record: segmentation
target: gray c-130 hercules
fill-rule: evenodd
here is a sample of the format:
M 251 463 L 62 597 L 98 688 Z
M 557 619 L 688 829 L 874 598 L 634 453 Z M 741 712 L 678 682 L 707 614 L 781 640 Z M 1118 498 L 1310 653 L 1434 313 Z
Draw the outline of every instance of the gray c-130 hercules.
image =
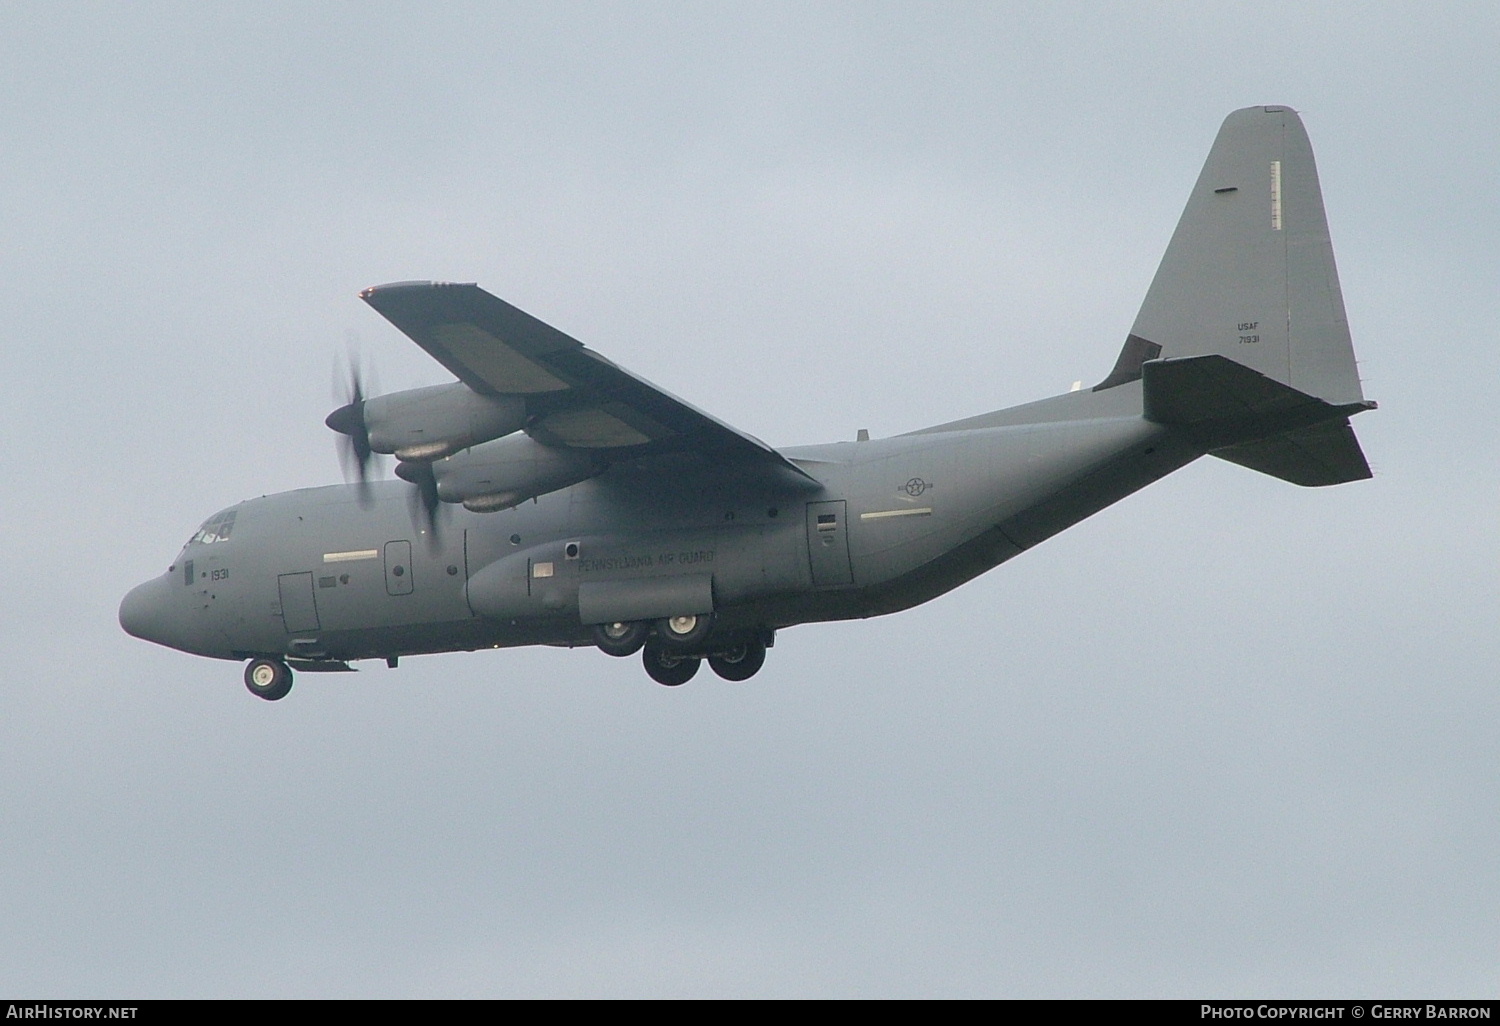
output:
M 642 651 L 647 674 L 666 686 L 686 683 L 706 660 L 721 677 L 743 681 L 758 671 L 779 627 L 897 612 L 944 593 L 1207 453 L 1303 486 L 1331 485 L 1371 476 L 1348 418 L 1375 406 L 1362 395 L 1310 144 L 1297 113 L 1283 106 L 1242 108 L 1226 118 L 1114 368 L 1094 387 L 889 438 L 776 450 L 681 401 L 472 284 L 410 282 L 367 288 L 361 297 L 456 376 L 456 382 L 365 399 L 360 388 L 327 419 L 353 454 L 361 481 L 252 499 L 216 514 L 195 534 L 166 573 L 133 589 L 120 605 L 120 623 L 130 634 L 196 655 L 248 661 L 244 680 L 254 694 L 274 701 L 289 692 L 293 671 L 347 670 L 352 660 L 536 644 L 593 645 L 616 657 Z M 400 482 L 363 480 L 375 452 L 395 455 Z

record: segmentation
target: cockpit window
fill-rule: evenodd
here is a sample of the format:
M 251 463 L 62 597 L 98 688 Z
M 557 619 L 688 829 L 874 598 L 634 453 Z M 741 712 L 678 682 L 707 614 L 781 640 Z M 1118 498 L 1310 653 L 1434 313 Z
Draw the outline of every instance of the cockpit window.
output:
M 236 516 L 236 510 L 229 510 L 216 515 L 202 525 L 196 534 L 190 539 L 189 544 L 199 543 L 204 544 L 211 544 L 228 540 L 232 532 Z

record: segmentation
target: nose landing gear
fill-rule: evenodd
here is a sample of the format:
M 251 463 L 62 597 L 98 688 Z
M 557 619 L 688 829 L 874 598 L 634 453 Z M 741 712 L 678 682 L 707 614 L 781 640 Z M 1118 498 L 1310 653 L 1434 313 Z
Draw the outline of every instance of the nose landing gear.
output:
M 268 701 L 277 701 L 286 696 L 292 688 L 293 674 L 289 667 L 280 660 L 261 658 L 251 660 L 246 666 L 244 678 L 247 689 L 254 695 Z

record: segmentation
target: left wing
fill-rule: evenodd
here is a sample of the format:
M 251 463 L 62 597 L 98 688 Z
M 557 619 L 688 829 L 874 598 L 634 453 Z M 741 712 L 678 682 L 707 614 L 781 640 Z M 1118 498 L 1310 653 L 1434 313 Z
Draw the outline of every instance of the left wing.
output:
M 605 359 L 573 338 L 470 283 L 404 282 L 366 288 L 360 296 L 477 394 L 522 398 L 527 414 L 526 433 L 547 446 L 626 458 L 670 451 L 691 451 L 713 458 L 784 468 L 805 479 L 808 475 L 767 444 L 724 423 Z

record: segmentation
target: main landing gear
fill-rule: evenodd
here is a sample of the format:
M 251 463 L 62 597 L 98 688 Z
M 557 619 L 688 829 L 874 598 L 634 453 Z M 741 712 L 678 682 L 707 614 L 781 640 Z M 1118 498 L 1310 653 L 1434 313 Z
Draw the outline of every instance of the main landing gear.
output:
M 624 657 L 631 655 L 640 650 L 646 642 L 650 632 L 649 624 L 644 622 L 616 622 L 597 625 L 593 629 L 594 642 L 600 650 L 611 656 Z
M 766 656 L 766 644 L 757 638 L 736 645 L 708 657 L 709 665 L 718 676 L 729 681 L 742 681 L 747 680 L 758 672 L 764 664 Z
M 292 688 L 293 674 L 289 667 L 281 660 L 262 658 L 254 658 L 247 664 L 244 675 L 245 684 L 250 692 L 260 698 L 270 701 L 276 701 L 285 697 Z
M 647 674 L 660 685 L 675 687 L 685 683 L 699 672 L 701 657 L 680 654 L 657 638 L 653 638 L 644 645 L 643 661 Z
M 599 649 L 609 655 L 623 657 L 642 651 L 644 668 L 651 679 L 665 686 L 680 686 L 694 677 L 705 659 L 715 674 L 728 681 L 748 681 L 764 664 L 772 632 L 762 631 L 752 636 L 738 635 L 718 641 L 710 640 L 714 619 L 708 615 L 683 615 L 654 621 L 616 622 L 597 625 L 593 629 L 593 640 Z

